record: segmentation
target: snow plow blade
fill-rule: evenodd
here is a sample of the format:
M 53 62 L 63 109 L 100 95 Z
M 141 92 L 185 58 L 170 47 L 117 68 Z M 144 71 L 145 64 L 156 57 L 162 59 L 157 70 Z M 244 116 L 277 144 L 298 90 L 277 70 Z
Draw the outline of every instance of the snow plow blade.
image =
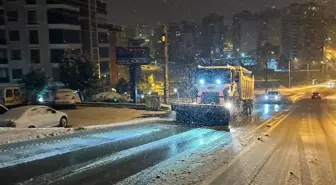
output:
M 228 126 L 230 119 L 230 111 L 226 108 L 222 106 L 215 105 L 195 104 L 172 104 L 172 110 L 176 112 L 176 122 L 179 124 L 184 124 L 190 126 Z

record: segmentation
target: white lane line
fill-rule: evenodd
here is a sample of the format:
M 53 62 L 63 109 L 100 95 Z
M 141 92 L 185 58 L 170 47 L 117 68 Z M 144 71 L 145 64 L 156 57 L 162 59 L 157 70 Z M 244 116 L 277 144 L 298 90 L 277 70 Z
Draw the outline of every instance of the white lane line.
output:
M 86 148 L 91 147 L 102 145 L 108 143 L 112 143 L 141 136 L 160 131 L 162 129 L 154 128 L 150 129 L 150 128 L 145 129 L 147 130 L 133 130 L 132 132 L 126 131 L 125 133 L 125 130 L 122 134 L 116 135 L 110 135 L 110 139 L 105 139 L 99 138 L 93 142 L 88 144 L 89 140 L 91 141 L 90 139 L 82 138 L 75 138 L 72 142 L 68 141 L 68 142 L 61 144 L 66 146 L 59 146 L 51 144 L 49 144 L 43 147 L 43 149 L 48 152 L 45 152 L 41 153 L 17 159 L 17 158 L 11 161 L 5 160 L 7 156 L 1 155 L 0 156 L 1 161 L 6 161 L 1 163 L 0 164 L 0 168 L 3 168 L 16 165 L 19 164 L 33 161 L 38 160 L 57 155 L 59 155 L 75 151 L 81 150 Z M 13 154 L 9 153 L 8 155 L 13 157 Z
M 102 158 L 95 159 L 91 161 L 76 165 L 72 166 L 62 170 L 62 174 L 57 176 L 57 175 L 51 176 L 53 177 L 48 178 L 48 181 L 53 181 L 55 182 L 59 180 L 70 178 L 74 177 L 74 175 L 79 174 L 83 175 L 84 172 L 90 174 L 92 169 L 96 169 L 112 162 L 123 158 L 127 158 L 135 155 L 139 153 L 148 151 L 154 148 L 158 148 L 173 143 L 177 144 L 183 142 L 190 141 L 196 138 L 206 137 L 206 135 L 217 132 L 214 130 L 210 129 L 198 128 L 172 136 L 150 143 L 149 143 L 132 148 L 118 152 Z M 199 144 L 202 145 L 208 142 L 208 141 Z M 212 138 L 216 139 L 217 137 Z M 211 138 L 208 139 L 211 141 Z
M 238 161 L 246 155 L 249 151 L 250 153 L 251 147 L 247 147 L 237 155 L 234 159 L 229 162 L 229 164 L 222 167 L 217 170 L 207 178 L 203 180 L 203 182 L 199 185 L 207 185 L 211 184 L 217 179 L 228 169 Z M 280 120 L 276 120 L 274 125 L 271 129 L 273 130 L 276 127 L 282 122 L 290 115 L 291 115 L 294 110 L 293 110 L 288 113 L 281 119 Z

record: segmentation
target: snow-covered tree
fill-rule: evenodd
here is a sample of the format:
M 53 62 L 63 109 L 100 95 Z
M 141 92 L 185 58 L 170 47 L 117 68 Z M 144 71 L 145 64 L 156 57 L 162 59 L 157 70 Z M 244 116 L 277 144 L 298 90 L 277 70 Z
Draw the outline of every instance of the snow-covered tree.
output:
M 21 83 L 25 84 L 25 88 L 27 92 L 26 97 L 29 103 L 35 103 L 38 92 L 39 93 L 46 88 L 48 81 L 47 77 L 44 72 L 43 70 L 32 70 L 32 71 L 22 76 L 22 78 L 20 82 Z
M 118 93 L 122 94 L 129 91 L 129 82 L 124 78 L 120 78 L 117 83 L 116 85 L 116 89 Z
M 99 86 L 99 80 L 97 72 L 97 67 L 94 62 L 91 62 L 87 57 L 83 55 L 73 54 L 66 54 L 61 61 L 59 66 L 60 68 L 60 81 L 65 84 L 68 88 L 75 90 L 78 90 L 81 95 L 87 91 L 89 91 Z

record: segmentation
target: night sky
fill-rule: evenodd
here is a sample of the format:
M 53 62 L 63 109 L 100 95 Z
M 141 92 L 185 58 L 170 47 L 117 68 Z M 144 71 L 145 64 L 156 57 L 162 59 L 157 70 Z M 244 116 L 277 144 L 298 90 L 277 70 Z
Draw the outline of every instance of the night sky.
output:
M 307 0 L 105 0 L 108 4 L 108 10 L 109 16 L 108 20 L 112 23 L 124 25 L 134 25 L 137 23 L 147 23 L 151 25 L 155 25 L 157 21 L 164 22 L 186 20 L 193 20 L 199 22 L 202 17 L 211 13 L 216 13 L 224 16 L 226 21 L 230 21 L 232 13 L 239 12 L 243 10 L 249 10 L 253 12 L 259 11 L 269 7 L 269 8 L 274 7 L 281 8 L 295 2 L 304 2 Z

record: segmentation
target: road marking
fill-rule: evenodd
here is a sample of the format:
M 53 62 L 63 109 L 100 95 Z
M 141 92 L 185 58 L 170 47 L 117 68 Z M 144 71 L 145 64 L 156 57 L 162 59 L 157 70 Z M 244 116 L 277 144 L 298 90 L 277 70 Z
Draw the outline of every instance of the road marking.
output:
M 280 116 L 278 118 L 284 115 L 283 113 L 285 112 L 280 112 L 276 114 L 269 119 L 264 122 L 258 126 L 257 126 L 255 130 L 259 129 L 264 126 L 268 123 L 272 121 L 276 121 L 274 120 L 278 117 L 276 116 Z
M 202 183 L 199 185 L 208 185 L 212 183 L 222 174 L 235 163 L 248 152 L 249 152 L 251 148 L 250 147 L 246 147 L 232 160 L 231 160 L 227 166 L 223 166 L 223 167 L 216 170 L 214 174 L 208 176 L 208 178 L 204 179 Z M 274 127 L 270 128 L 273 129 L 277 126 L 291 114 L 295 110 L 293 110 L 285 114 L 281 120 L 276 120 L 276 123 Z M 266 121 L 266 123 L 261 124 L 264 125 L 268 122 Z M 256 130 L 258 129 L 253 129 Z M 271 120 L 273 120 L 272 118 Z
M 288 116 L 289 118 L 289 115 L 295 110 L 293 110 L 291 111 L 285 115 L 279 120 L 274 123 L 273 121 L 274 125 L 273 123 L 272 126 L 269 130 L 268 128 L 268 132 L 272 132 L 279 124 L 280 126 L 280 123 L 284 121 Z

